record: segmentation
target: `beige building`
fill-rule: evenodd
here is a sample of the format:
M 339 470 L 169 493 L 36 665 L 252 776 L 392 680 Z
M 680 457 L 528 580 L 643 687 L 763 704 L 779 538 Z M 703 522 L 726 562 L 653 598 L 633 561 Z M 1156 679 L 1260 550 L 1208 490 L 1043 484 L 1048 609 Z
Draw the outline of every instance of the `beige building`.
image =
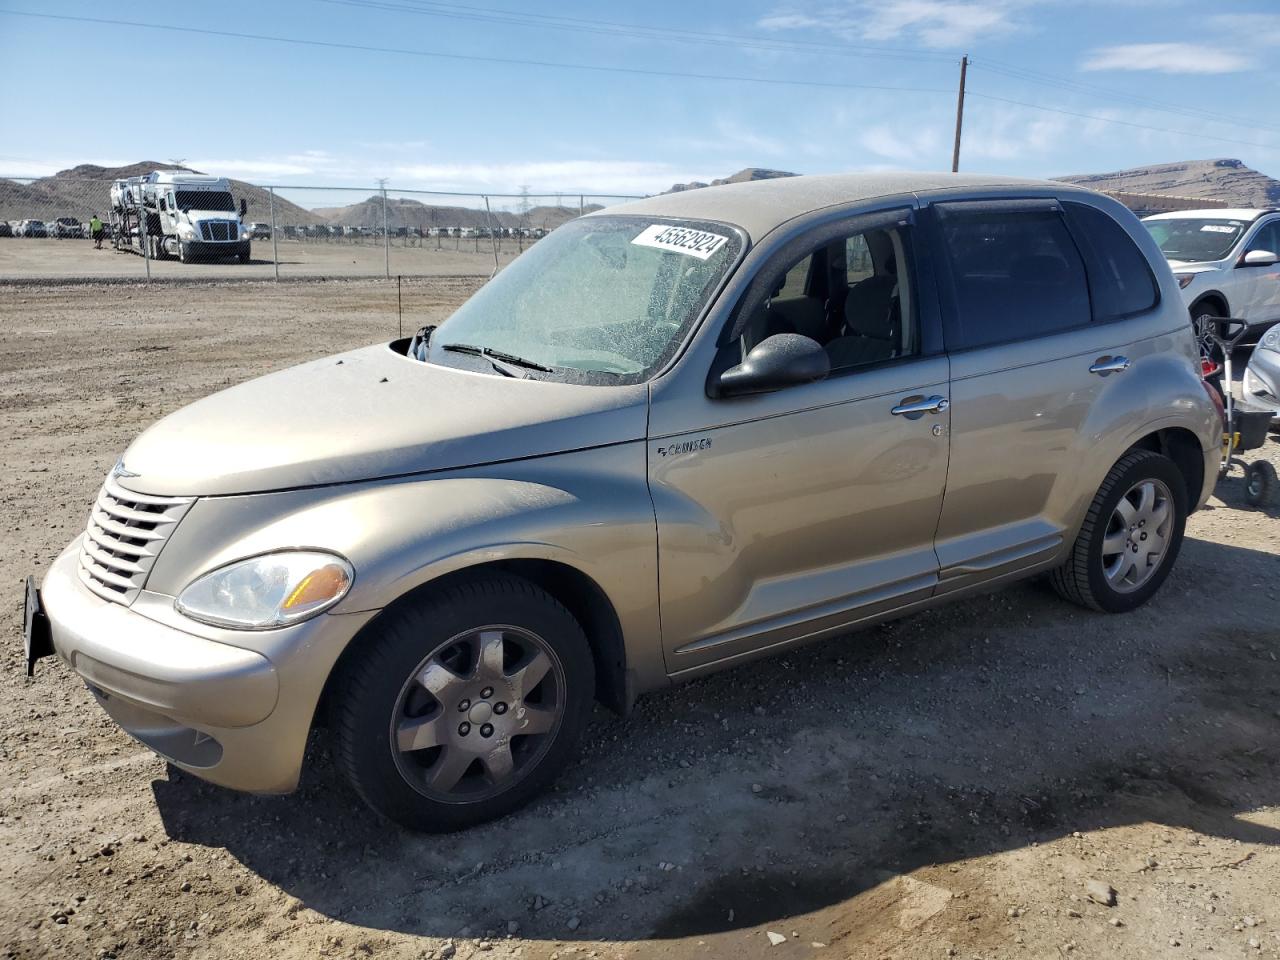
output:
M 1119 201 L 1139 216 L 1146 216 L 1158 213 L 1219 207 L 1224 208 L 1229 206 L 1227 201 L 1219 199 L 1196 198 L 1120 191 L 1104 190 L 1103 192 Z

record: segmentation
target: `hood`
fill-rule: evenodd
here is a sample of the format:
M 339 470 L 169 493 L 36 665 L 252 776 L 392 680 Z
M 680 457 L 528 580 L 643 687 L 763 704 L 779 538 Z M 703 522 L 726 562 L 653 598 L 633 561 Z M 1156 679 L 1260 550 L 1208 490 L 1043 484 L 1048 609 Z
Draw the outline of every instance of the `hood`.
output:
M 647 422 L 647 386 L 602 387 L 518 379 L 427 364 L 408 358 L 383 344 L 311 362 L 241 384 L 198 401 L 160 420 L 137 438 L 125 452 L 120 483 L 134 492 L 178 496 L 228 495 L 350 482 L 526 458 L 644 438 Z

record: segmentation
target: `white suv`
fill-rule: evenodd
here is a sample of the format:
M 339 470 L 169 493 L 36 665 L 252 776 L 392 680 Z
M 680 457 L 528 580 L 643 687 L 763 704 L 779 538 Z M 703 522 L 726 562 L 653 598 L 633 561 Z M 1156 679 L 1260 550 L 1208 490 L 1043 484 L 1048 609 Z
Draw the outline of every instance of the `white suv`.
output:
M 1219 209 L 1175 211 L 1145 218 L 1142 223 L 1150 231 L 1171 266 L 1202 341 L 1208 329 L 1205 317 L 1232 317 L 1250 324 L 1242 342 L 1255 343 L 1280 317 L 1280 209 Z

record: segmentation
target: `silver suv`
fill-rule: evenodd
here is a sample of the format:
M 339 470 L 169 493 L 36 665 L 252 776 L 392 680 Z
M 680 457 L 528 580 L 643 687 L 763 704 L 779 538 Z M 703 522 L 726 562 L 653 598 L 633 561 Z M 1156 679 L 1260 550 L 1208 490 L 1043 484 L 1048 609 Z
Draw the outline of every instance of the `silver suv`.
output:
M 858 175 L 769 180 L 655 197 L 580 218 L 554 231 L 494 278 L 439 327 L 272 374 L 204 399 L 161 420 L 130 445 L 93 506 L 87 528 L 28 592 L 28 662 L 56 650 L 121 727 L 183 769 L 236 789 L 280 793 L 296 787 L 309 730 L 323 724 L 340 768 L 370 806 L 396 822 L 430 831 L 461 827 L 511 811 L 548 785 L 569 758 L 595 698 L 625 714 L 640 694 L 750 659 L 1043 573 L 1065 598 L 1102 612 L 1128 612 L 1155 594 L 1177 558 L 1187 514 L 1205 502 L 1214 481 L 1222 423 L 1200 376 L 1193 333 L 1171 272 L 1139 221 L 1110 198 L 1059 183 L 941 175 Z

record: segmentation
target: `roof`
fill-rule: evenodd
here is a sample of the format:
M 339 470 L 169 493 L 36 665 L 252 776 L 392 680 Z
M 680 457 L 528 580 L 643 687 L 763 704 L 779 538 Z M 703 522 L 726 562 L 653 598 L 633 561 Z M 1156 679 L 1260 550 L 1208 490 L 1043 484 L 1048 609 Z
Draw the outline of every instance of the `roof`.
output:
M 1234 219 L 1251 221 L 1265 214 L 1277 211 L 1270 208 L 1206 208 L 1202 209 L 1189 209 L 1157 214 L 1143 219 L 1147 220 L 1201 218 L 1210 219 Z
M 1062 182 L 994 176 L 942 173 L 862 173 L 778 178 L 714 186 L 655 196 L 609 207 L 591 215 L 612 214 L 643 215 L 729 222 L 743 228 L 753 240 L 758 240 L 778 226 L 800 215 L 829 206 L 911 193 L 960 188 L 1022 187 L 1047 188 L 1059 194 L 1094 192 Z

